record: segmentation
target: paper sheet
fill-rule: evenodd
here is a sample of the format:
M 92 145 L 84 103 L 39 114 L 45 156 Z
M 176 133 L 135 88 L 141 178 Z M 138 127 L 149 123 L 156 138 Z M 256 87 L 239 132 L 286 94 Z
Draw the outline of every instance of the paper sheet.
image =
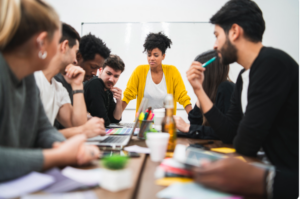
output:
M 66 167 L 66 168 L 62 170 L 62 174 L 67 177 L 71 179 L 89 186 L 93 186 L 98 185 L 100 180 L 101 176 L 102 169 L 99 168 L 95 169 L 84 170 L 71 167 Z
M 222 147 L 220 148 L 212 148 L 209 150 L 216 152 L 223 153 L 227 153 L 225 154 L 230 153 L 234 153 L 237 151 L 233 148 Z
M 21 198 L 22 199 L 97 199 L 97 197 L 94 192 L 90 191 L 87 191 L 83 192 L 79 192 L 69 193 L 59 194 L 41 195 L 28 195 Z
M 57 168 L 54 168 L 44 173 L 53 177 L 54 177 L 55 181 L 55 183 L 51 184 L 52 185 L 46 187 L 43 191 L 49 193 L 62 193 L 75 190 L 81 188 L 85 188 L 88 186 L 84 184 L 71 179 L 63 175 L 62 175 L 61 171 Z
M 141 153 L 150 154 L 150 149 L 148 148 L 142 147 L 135 145 L 127 147 L 126 147 L 123 149 L 129 152 L 134 152 Z
M 204 198 L 207 199 L 241 199 L 241 197 L 236 197 L 232 195 L 220 192 L 214 190 L 208 189 L 198 184 L 191 182 L 193 183 L 175 183 L 171 185 L 165 189 L 156 194 L 158 198 L 174 198 L 195 199 Z
M 36 172 L 32 172 L 24 176 L 14 180 L 2 183 L 0 183 L 0 198 L 14 198 L 25 195 L 26 194 L 38 191 L 47 186 L 51 184 L 55 181 L 53 177 L 45 174 L 43 174 Z

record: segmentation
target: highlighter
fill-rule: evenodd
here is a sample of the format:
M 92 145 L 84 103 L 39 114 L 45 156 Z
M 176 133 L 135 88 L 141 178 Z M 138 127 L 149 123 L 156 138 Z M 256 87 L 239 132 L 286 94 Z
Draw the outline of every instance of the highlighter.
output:
M 216 57 L 214 57 L 212 58 L 202 65 L 203 69 L 204 68 L 216 60 Z

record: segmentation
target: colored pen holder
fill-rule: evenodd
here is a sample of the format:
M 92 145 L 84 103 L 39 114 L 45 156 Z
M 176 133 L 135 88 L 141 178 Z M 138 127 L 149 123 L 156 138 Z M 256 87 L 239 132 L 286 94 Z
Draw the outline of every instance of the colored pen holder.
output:
M 137 137 L 139 138 L 137 139 L 145 140 L 146 138 L 146 133 L 149 132 L 150 132 L 151 126 L 151 124 L 154 122 L 151 120 L 139 120 L 139 132 Z

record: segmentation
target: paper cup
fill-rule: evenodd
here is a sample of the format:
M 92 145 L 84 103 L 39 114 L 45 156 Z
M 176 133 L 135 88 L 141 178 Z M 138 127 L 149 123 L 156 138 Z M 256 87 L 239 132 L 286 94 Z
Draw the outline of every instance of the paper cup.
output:
M 163 160 L 165 157 L 166 152 L 169 139 L 170 135 L 167 133 L 148 133 L 146 143 L 147 145 L 150 149 L 150 154 L 151 160 L 155 162 L 159 162 Z

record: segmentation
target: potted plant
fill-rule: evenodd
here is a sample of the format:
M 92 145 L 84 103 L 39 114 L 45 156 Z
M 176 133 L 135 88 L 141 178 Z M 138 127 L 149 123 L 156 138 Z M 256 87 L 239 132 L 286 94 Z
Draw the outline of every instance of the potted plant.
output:
M 132 174 L 130 169 L 126 168 L 125 167 L 128 161 L 128 157 L 124 156 L 117 155 L 113 155 L 113 156 L 106 157 L 102 160 L 102 164 L 104 168 L 102 174 L 101 179 L 100 186 L 110 191 L 115 192 L 125 189 L 130 188 L 132 184 Z

